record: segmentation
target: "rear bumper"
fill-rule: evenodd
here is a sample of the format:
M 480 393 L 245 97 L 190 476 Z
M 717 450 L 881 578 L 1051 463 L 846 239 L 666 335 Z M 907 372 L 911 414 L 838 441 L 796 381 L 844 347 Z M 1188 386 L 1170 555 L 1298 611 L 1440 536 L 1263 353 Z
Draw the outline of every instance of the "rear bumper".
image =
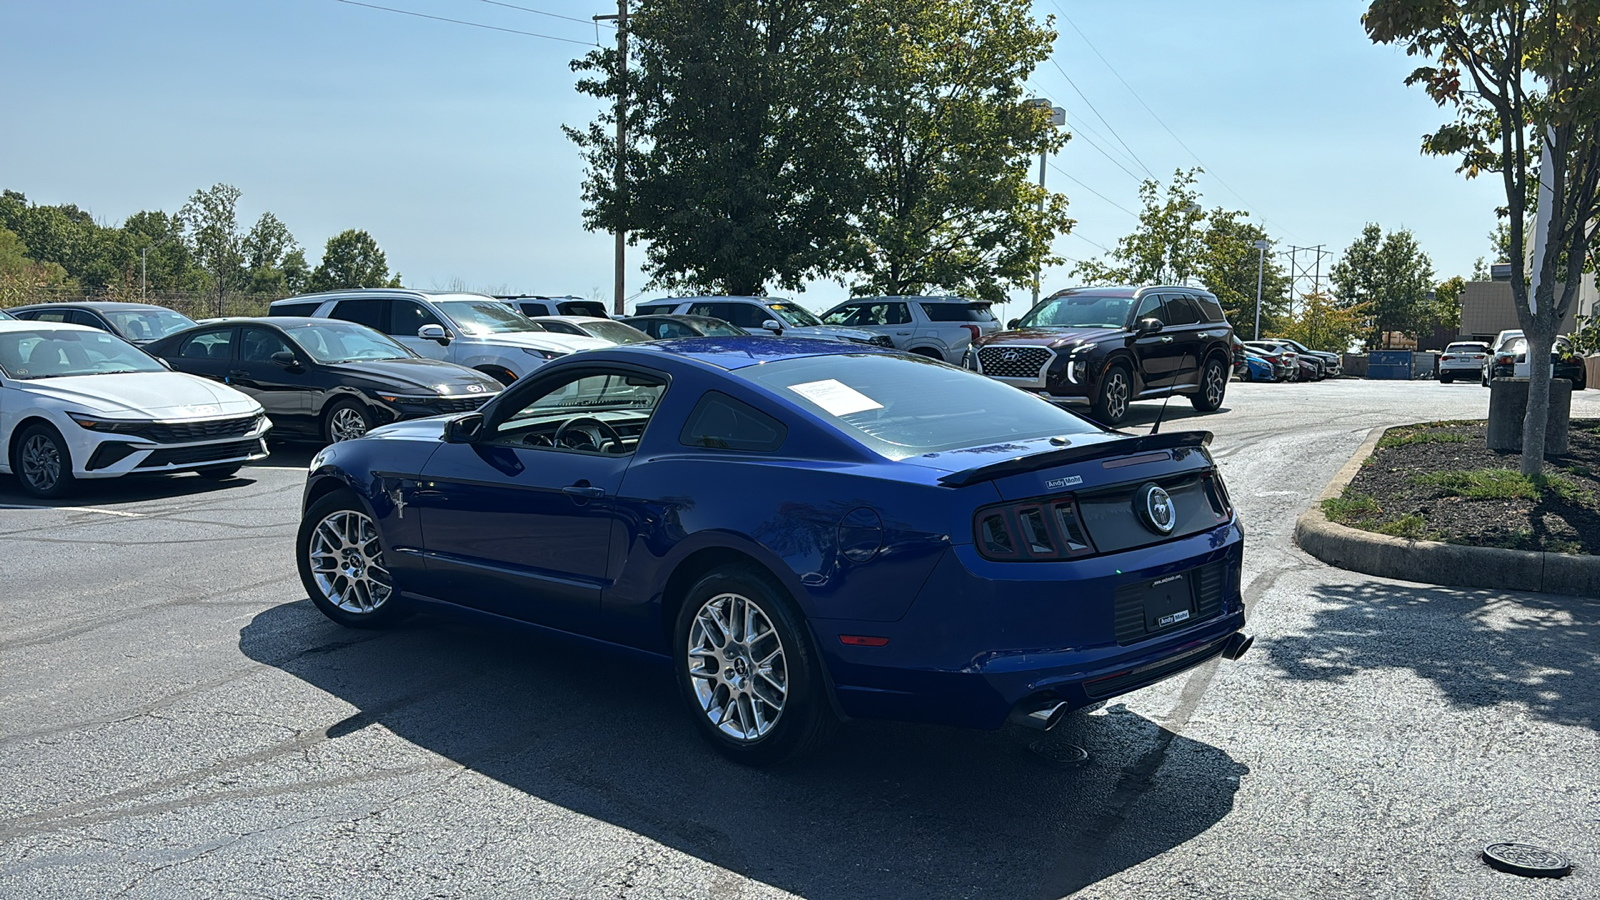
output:
M 907 614 L 895 623 L 813 619 L 812 625 L 825 655 L 842 709 L 851 716 L 907 720 L 988 729 L 999 728 L 1016 709 L 1060 700 L 1075 708 L 1140 689 L 1217 657 L 1245 623 L 1239 587 L 1242 534 L 1235 523 L 1161 546 L 1083 560 L 1057 563 L 1000 563 L 983 560 L 969 544 L 948 549 Z M 1191 573 L 1215 565 L 1223 572 L 1219 599 L 1213 610 L 1184 627 L 1125 643 L 1117 642 L 1115 596 L 1119 587 L 1178 573 Z M 876 647 L 842 644 L 841 634 L 886 637 L 889 643 Z

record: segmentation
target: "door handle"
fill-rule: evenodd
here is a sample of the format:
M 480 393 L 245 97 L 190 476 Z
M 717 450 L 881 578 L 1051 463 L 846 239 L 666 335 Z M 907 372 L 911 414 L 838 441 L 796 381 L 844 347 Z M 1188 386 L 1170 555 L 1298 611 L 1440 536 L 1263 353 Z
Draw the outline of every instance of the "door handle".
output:
M 606 496 L 603 488 L 583 483 L 562 487 L 562 492 L 577 499 L 598 499 Z
M 1173 339 L 1171 336 L 1161 336 L 1159 340 L 1163 343 L 1171 343 Z
M 249 373 L 243 370 L 232 370 L 227 373 L 231 377 L 247 377 Z

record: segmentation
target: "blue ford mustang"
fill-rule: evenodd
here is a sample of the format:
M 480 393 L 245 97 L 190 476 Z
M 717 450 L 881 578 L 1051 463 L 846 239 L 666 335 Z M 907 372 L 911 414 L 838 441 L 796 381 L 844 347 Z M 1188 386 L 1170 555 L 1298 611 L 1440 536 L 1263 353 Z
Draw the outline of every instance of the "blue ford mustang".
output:
M 667 657 L 699 729 L 728 757 L 751 764 L 773 763 L 815 746 L 844 716 L 883 717 L 986 728 L 1013 722 L 1049 729 L 1066 713 L 1151 684 L 1218 656 L 1237 658 L 1248 647 L 1240 589 L 1242 534 L 1202 432 L 1133 437 L 1111 432 L 1026 392 L 923 357 L 802 339 L 739 337 L 664 341 L 579 354 L 543 367 L 476 413 L 393 424 L 324 449 L 312 462 L 296 549 L 301 576 L 313 601 L 328 617 L 350 626 L 379 626 L 429 604 L 522 623 Z

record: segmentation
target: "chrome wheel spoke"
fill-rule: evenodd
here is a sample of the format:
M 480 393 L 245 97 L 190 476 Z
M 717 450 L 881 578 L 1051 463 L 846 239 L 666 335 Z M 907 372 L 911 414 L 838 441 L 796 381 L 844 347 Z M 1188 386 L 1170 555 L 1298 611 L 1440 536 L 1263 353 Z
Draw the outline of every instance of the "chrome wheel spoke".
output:
M 764 737 L 781 718 L 788 690 L 783 641 L 770 618 L 758 603 L 736 593 L 719 594 L 704 602 L 693 619 L 687 643 L 687 673 L 700 706 L 711 725 L 725 735 L 739 741 L 753 741 Z
M 376 525 L 362 513 L 352 510 L 340 510 L 329 514 L 313 528 L 306 550 L 312 579 L 325 599 L 343 611 L 360 615 L 372 613 L 382 607 L 393 594 L 393 576 L 384 562 Z

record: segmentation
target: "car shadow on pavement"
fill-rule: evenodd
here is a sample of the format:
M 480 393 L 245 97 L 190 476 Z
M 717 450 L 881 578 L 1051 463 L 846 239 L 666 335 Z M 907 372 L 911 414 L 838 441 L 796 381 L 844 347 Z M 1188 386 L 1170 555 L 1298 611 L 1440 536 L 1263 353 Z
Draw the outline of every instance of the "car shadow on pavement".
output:
M 1594 676 L 1596 638 L 1600 636 L 1600 600 L 1431 586 L 1370 582 L 1319 586 L 1311 594 L 1322 604 L 1306 632 L 1275 637 L 1265 648 L 1272 662 L 1292 679 L 1343 682 L 1368 669 L 1408 669 L 1434 684 L 1451 703 L 1464 708 L 1511 704 L 1525 709 L 1528 715 L 1551 723 L 1600 729 L 1600 687 Z
M 79 482 L 75 491 L 64 498 L 50 500 L 33 497 L 22 490 L 14 476 L 0 474 L 0 506 L 17 506 L 70 510 L 76 507 L 103 507 L 118 504 L 200 496 L 245 488 L 255 484 L 248 468 L 242 468 L 239 475 L 225 480 L 213 480 L 189 473 L 165 475 L 133 476 L 101 480 L 86 480 Z
M 534 797 L 614 825 L 749 878 L 807 897 L 1061 896 L 1161 854 L 1207 830 L 1230 812 L 1246 768 L 1220 749 L 1182 737 L 1118 705 L 1058 726 L 1059 738 L 1088 748 L 1091 759 L 1080 766 L 1049 762 L 1027 748 L 1035 732 L 981 732 L 882 722 L 852 722 L 818 755 L 763 772 L 726 762 L 703 742 L 686 717 L 667 666 L 550 637 L 427 616 L 385 633 L 340 629 L 303 600 L 263 611 L 240 631 L 240 648 L 252 659 L 277 668 L 357 707 L 357 714 L 325 727 L 331 741 L 376 723 L 406 741 Z

